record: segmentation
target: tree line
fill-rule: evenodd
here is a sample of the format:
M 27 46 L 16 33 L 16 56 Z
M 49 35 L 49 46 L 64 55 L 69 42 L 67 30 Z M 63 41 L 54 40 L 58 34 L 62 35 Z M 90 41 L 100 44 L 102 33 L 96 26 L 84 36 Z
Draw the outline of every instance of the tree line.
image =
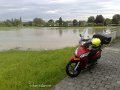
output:
M 20 27 L 18 26 L 30 26 L 45 27 L 71 27 L 86 26 L 110 26 L 108 25 L 115 26 L 119 26 L 120 24 L 120 14 L 117 14 L 113 15 L 112 19 L 108 18 L 104 18 L 103 15 L 97 15 L 96 17 L 92 16 L 89 16 L 87 21 L 81 20 L 77 20 L 77 19 L 66 21 L 61 18 L 61 17 L 57 20 L 49 19 L 51 20 L 46 21 L 41 18 L 35 18 L 31 21 L 23 22 L 21 17 L 18 19 L 12 19 L 10 20 L 8 19 L 4 21 L 0 21 L 0 26 L 5 26 L 9 27 L 14 26 Z

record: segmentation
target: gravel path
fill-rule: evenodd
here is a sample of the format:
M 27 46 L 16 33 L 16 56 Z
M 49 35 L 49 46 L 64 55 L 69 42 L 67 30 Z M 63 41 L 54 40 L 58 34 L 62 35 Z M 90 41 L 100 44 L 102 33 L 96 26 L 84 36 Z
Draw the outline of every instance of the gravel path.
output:
M 109 47 L 103 49 L 102 56 L 97 65 L 98 66 L 94 66 L 96 67 L 92 69 L 92 73 L 88 73 L 90 72 L 87 70 L 82 71 L 80 75 L 78 77 L 74 78 L 72 78 L 68 77 L 68 76 L 59 83 L 52 89 L 55 90 L 120 90 L 120 43 L 115 43 L 117 44 L 114 44 Z

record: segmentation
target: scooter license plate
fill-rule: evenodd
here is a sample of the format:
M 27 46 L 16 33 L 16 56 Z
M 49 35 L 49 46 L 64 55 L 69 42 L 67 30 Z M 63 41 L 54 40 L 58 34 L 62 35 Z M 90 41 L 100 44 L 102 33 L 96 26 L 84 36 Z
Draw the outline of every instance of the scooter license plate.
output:
M 74 58 L 74 60 L 80 60 L 80 58 Z

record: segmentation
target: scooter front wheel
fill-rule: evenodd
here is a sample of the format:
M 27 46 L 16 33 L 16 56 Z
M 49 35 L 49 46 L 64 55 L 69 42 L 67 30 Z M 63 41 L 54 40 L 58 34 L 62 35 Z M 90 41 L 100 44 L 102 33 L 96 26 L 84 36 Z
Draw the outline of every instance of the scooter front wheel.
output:
M 76 77 L 80 74 L 81 70 L 79 66 L 78 66 L 76 70 L 75 69 L 78 63 L 79 62 L 74 61 L 70 61 L 66 66 L 66 72 L 68 76 L 72 77 Z

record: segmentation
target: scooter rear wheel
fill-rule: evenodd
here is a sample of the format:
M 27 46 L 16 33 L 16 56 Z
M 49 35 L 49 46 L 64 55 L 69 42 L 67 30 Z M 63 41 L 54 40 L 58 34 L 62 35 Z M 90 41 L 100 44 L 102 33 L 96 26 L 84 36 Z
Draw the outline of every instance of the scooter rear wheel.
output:
M 80 74 L 81 70 L 79 66 L 78 67 L 75 72 L 74 70 L 78 62 L 74 61 L 70 61 L 66 66 L 66 72 L 68 76 L 72 77 L 76 77 Z

